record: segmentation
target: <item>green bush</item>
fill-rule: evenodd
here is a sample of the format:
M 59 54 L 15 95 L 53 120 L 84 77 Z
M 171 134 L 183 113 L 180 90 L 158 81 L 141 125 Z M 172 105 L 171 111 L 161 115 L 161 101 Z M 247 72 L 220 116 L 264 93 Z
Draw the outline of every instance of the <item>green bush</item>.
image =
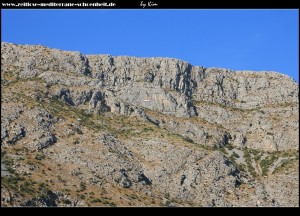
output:
M 67 205 L 70 205 L 72 202 L 68 199 L 63 199 L 62 202 Z
M 231 145 L 226 145 L 226 146 L 228 150 L 232 150 L 234 147 Z
M 194 141 L 188 137 L 184 137 L 183 139 L 187 142 L 192 143 L 194 143 Z
M 235 158 L 240 158 L 240 156 L 234 151 L 233 150 L 232 156 Z
M 102 203 L 102 200 L 100 199 L 95 199 L 91 200 L 91 203 Z
M 83 182 L 81 182 L 80 185 L 80 189 L 78 190 L 82 191 L 86 190 L 86 184 Z
M 45 155 L 39 155 L 41 154 L 37 155 L 36 155 L 35 159 L 38 160 L 43 160 L 45 157 Z

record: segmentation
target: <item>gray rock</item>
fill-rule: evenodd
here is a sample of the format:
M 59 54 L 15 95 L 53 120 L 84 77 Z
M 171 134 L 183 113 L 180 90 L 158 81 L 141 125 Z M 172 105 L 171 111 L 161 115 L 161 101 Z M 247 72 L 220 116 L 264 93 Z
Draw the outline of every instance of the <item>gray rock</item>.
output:
M 5 165 L 1 163 L 1 177 L 7 176 L 11 175 L 10 174 Z
M 74 180 L 102 188 L 111 186 L 161 200 L 168 206 L 299 206 L 297 167 L 293 167 L 279 174 L 273 171 L 283 163 L 275 162 L 270 166 L 266 177 L 255 178 L 240 168 L 245 161 L 246 150 L 261 153 L 261 158 L 256 155 L 251 156 L 250 162 L 259 176 L 262 172 L 262 161 L 268 155 L 285 153 L 291 154 L 299 149 L 299 91 L 298 84 L 286 75 L 274 72 L 235 71 L 219 68 L 206 68 L 192 65 L 181 60 L 169 58 L 139 58 L 123 56 L 99 55 L 84 55 L 77 52 L 68 52 L 40 46 L 18 45 L 7 43 L 1 43 L 2 67 L 1 85 L 5 86 L 1 110 L 1 143 L 3 147 L 10 149 L 23 146 L 33 152 L 37 150 L 47 155 L 47 160 L 55 164 L 64 164 L 70 168 L 67 172 Z M 27 200 L 17 201 L 5 191 L 3 203 L 10 205 L 15 202 L 27 206 L 84 205 L 84 200 L 75 200 L 70 197 L 60 196 L 56 193 Z M 39 166 L 29 167 L 20 164 L 19 173 L 38 172 Z M 240 160 L 233 160 L 229 155 L 238 152 Z M 221 153 L 228 145 L 236 149 Z M 67 204 L 62 204 L 62 199 L 68 199 Z M 135 124 L 134 130 L 125 130 Z M 146 128 L 150 121 L 154 126 Z M 95 113 L 84 117 L 84 113 Z M 18 89 L 18 96 L 13 90 Z
M 50 135 L 47 135 L 43 137 L 37 141 L 36 141 L 35 145 L 37 150 L 41 150 L 54 144 L 57 140 L 57 138 L 52 134 L 48 134 Z

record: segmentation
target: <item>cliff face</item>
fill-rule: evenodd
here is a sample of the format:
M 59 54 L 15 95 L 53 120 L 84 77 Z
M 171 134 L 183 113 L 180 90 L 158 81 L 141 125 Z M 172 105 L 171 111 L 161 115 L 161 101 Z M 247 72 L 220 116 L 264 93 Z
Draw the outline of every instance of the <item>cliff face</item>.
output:
M 20 193 L 9 184 L 13 177 L 30 173 L 30 178 L 26 177 L 24 181 L 35 179 L 45 184 L 45 177 L 52 172 L 42 168 L 45 166 L 59 173 L 61 181 L 46 184 L 52 194 L 42 194 L 44 198 L 52 197 L 51 203 L 57 205 L 137 205 L 248 206 L 299 206 L 298 193 L 293 190 L 298 184 L 299 115 L 298 85 L 288 76 L 274 72 L 231 71 L 224 69 L 194 66 L 181 60 L 166 58 L 115 57 L 108 55 L 83 55 L 77 52 L 62 51 L 41 46 L 18 45 L 7 43 L 1 43 L 1 90 L 2 94 L 1 119 L 1 140 L 7 166 L 13 167 L 13 174 L 8 174 L 4 167 L 1 173 L 5 173 L 5 184 L 2 188 L 6 205 L 50 205 L 44 199 L 32 200 L 30 194 L 26 194 L 21 198 L 16 198 L 16 194 Z M 35 165 L 33 159 L 42 154 L 42 165 Z M 111 196 L 109 201 L 103 199 L 103 190 L 116 196 Z M 78 183 L 86 186 L 82 191 L 74 186 Z M 90 195 L 95 190 L 99 191 L 100 195 Z M 56 164 L 65 164 L 57 169 Z M 32 162 L 37 168 L 30 168 Z M 71 191 L 62 193 L 66 189 Z

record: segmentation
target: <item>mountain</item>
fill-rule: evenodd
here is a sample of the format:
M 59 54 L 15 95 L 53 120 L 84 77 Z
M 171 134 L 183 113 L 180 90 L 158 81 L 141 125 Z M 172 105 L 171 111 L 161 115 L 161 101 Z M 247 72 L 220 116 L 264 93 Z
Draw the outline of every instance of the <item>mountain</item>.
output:
M 122 56 L 100 55 L 85 55 L 75 52 L 52 49 L 39 45 L 20 45 L 3 42 L 1 46 L 1 206 L 299 206 L 299 85 L 288 76 L 275 72 L 232 71 L 220 68 L 206 68 L 192 65 L 181 60 L 169 58 L 141 58 Z

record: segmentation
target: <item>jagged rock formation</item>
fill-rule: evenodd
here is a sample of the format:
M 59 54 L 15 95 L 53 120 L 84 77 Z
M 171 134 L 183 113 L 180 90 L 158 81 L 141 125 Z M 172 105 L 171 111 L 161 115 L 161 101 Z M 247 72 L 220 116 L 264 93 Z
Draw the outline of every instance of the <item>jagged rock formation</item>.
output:
M 108 55 L 83 55 L 77 52 L 62 51 L 41 46 L 18 45 L 2 42 L 1 47 L 1 146 L 3 153 L 3 170 L 2 203 L 6 205 L 71 206 L 89 205 L 148 206 L 168 205 L 173 206 L 298 206 L 298 186 L 299 115 L 299 94 L 298 85 L 288 76 L 274 72 L 231 71 L 224 69 L 198 67 L 177 59 L 158 58 L 115 57 Z M 39 190 L 39 197 L 32 197 L 30 191 L 37 190 L 37 186 L 31 185 L 28 181 L 38 182 L 43 190 Z M 16 188 L 11 185 L 12 181 L 21 187 Z M 50 175 L 54 170 L 57 176 Z

